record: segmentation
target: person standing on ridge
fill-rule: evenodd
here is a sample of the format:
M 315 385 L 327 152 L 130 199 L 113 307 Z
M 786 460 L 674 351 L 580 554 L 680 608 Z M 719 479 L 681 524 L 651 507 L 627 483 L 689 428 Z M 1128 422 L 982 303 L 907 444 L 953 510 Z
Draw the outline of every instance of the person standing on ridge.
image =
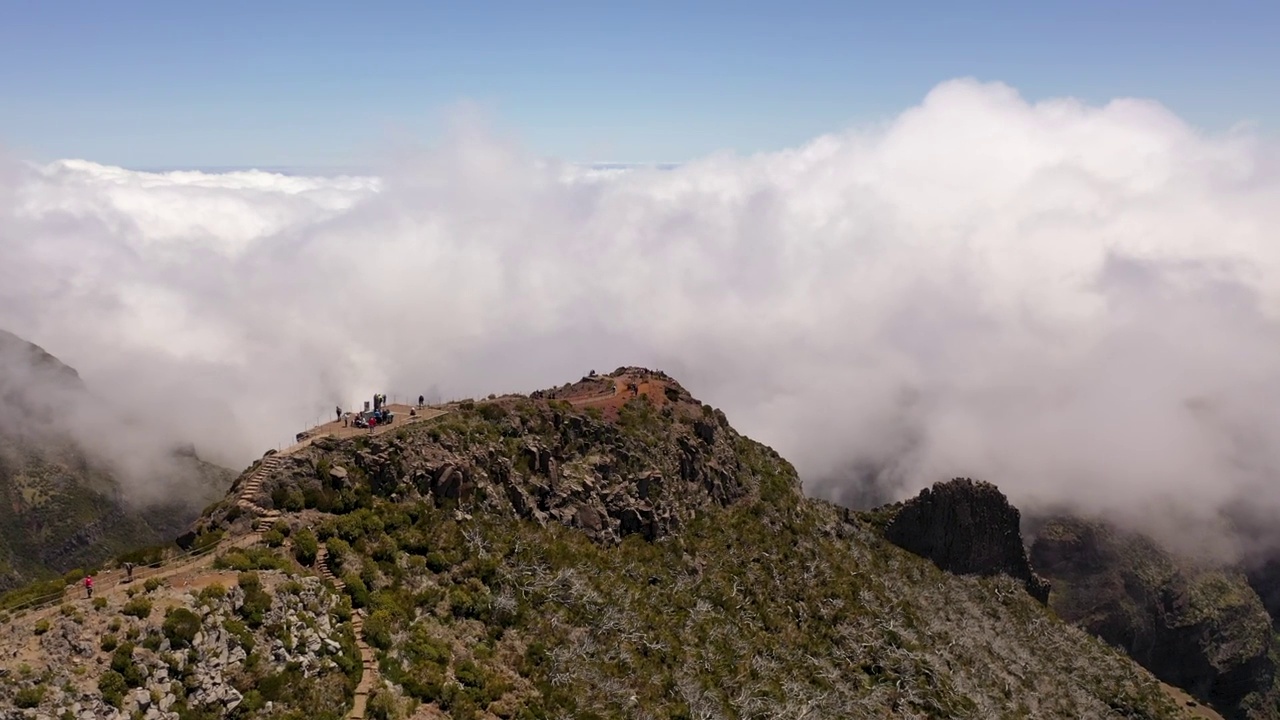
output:
M 423 395 L 419 395 L 418 400 L 418 406 L 421 407 L 425 404 L 424 401 L 424 397 Z
M 336 409 L 336 416 L 339 421 L 342 417 L 342 410 L 340 406 L 336 406 L 335 411 Z
M 93 577 L 90 575 L 86 575 L 84 581 L 84 585 L 87 594 L 86 597 L 90 599 L 92 598 L 93 590 Z
M 124 567 L 126 574 L 126 582 L 131 582 L 133 577 L 134 563 L 130 562 L 125 562 Z

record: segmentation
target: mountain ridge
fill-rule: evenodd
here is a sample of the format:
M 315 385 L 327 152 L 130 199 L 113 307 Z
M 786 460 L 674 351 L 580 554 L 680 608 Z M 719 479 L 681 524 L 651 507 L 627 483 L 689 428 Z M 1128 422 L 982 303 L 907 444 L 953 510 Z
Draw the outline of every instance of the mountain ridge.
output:
M 152 588 L 111 584 L 99 599 L 73 599 L 0 626 L 0 641 L 45 652 L 51 662 L 0 682 L 0 700 L 21 698 L 33 712 L 67 712 L 114 720 L 139 712 L 164 720 L 200 718 L 309 718 L 792 717 L 1186 717 L 1153 676 L 1121 653 L 1063 622 L 1029 593 L 1025 580 L 1000 572 L 957 575 L 888 541 L 879 518 L 804 497 L 794 467 L 775 451 L 736 432 L 721 411 L 699 402 L 667 375 L 633 367 L 532 394 L 453 403 L 429 420 L 359 431 L 325 429 L 245 470 L 229 494 L 193 523 L 189 542 L 215 551 Z M 116 674 L 96 684 L 67 670 L 71 657 L 110 664 Z M 127 652 L 105 649 L 104 633 L 131 638 Z M 170 607 L 164 618 L 152 616 L 150 603 Z M 367 645 L 377 671 L 358 657 Z
M 0 330 L 0 591 L 95 564 L 145 544 L 167 542 L 195 517 L 203 506 L 225 492 L 231 473 L 200 458 L 193 448 L 174 448 L 165 458 L 168 469 L 189 480 L 183 488 L 198 495 L 161 498 L 145 503 L 133 503 L 110 463 L 79 442 L 64 420 L 93 400 L 78 372 L 44 349 L 9 332 Z

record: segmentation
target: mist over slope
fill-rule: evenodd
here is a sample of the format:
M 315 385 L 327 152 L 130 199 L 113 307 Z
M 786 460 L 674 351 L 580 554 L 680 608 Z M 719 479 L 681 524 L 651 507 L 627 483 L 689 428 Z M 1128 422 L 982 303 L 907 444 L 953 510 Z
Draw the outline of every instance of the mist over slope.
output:
M 1099 108 L 1065 98 L 1030 104 L 1007 86 L 961 80 L 941 84 L 916 106 L 880 126 L 830 134 L 783 153 L 705 158 L 674 168 L 591 174 L 539 157 L 467 120 L 436 148 L 398 148 L 375 177 L 302 178 L 264 173 L 137 173 L 75 160 L 38 168 L 12 160 L 0 164 L 0 324 L 56 353 L 119 402 L 165 415 L 172 433 L 197 440 L 212 459 L 246 461 L 264 450 L 264 437 L 288 438 L 308 420 L 377 391 L 458 396 L 540 386 L 589 369 L 638 364 L 662 367 L 796 464 L 811 493 L 850 501 L 855 478 L 877 496 L 900 498 L 944 476 L 967 475 L 995 481 L 1020 508 L 1055 505 L 1211 527 L 1219 509 L 1247 498 L 1253 507 L 1279 507 L 1280 409 L 1279 281 L 1280 153 L 1252 133 L 1206 136 L 1151 101 L 1117 100 Z
M 0 329 L 0 591 L 73 568 L 88 568 L 118 552 L 167 541 L 181 532 L 203 507 L 223 496 L 235 474 L 202 460 L 189 446 L 161 444 L 165 435 L 152 429 L 164 420 L 119 413 L 96 397 L 75 370 L 41 348 Z

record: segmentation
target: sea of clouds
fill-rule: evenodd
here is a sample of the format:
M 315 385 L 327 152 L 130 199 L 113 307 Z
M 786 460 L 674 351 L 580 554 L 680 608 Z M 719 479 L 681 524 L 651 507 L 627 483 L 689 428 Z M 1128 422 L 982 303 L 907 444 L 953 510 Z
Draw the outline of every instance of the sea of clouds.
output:
M 834 133 L 781 153 L 711 156 L 673 168 L 594 171 L 540 158 L 468 121 L 435 146 L 397 148 L 368 176 L 308 177 L 259 172 L 137 172 L 76 160 L 41 166 L 0 158 L 0 326 L 38 343 L 78 370 L 95 393 L 159 422 L 156 436 L 190 441 L 219 461 L 239 466 L 321 417 L 380 391 L 447 398 L 538 389 L 629 363 L 665 369 L 745 432 L 792 458 L 812 494 L 862 503 L 902 497 L 938 480 L 961 474 L 995 481 L 1023 509 L 1061 505 L 1185 523 L 1212 523 L 1231 505 L 1280 508 L 1280 155 L 1274 142 L 1247 131 L 1206 135 L 1152 101 L 1120 99 L 1099 107 L 1064 98 L 1030 104 L 1009 87 L 961 79 L 939 85 L 922 102 L 883 124 Z

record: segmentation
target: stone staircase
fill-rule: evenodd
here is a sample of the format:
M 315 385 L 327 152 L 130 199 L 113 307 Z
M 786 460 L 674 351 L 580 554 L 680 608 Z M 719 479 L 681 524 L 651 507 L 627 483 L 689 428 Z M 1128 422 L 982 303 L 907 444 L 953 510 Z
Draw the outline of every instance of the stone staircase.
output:
M 357 609 L 352 612 L 352 626 L 355 633 L 357 647 L 360 653 L 363 669 L 360 682 L 355 690 L 353 707 L 346 717 L 350 720 L 363 720 L 366 716 L 368 698 L 376 680 L 378 669 L 372 648 L 365 642 L 363 628 L 364 610 Z M 345 583 L 332 573 L 326 546 L 320 545 L 316 560 L 321 577 L 333 583 L 340 592 L 345 592 Z
M 280 466 L 282 459 L 280 454 L 274 454 L 265 458 L 243 484 L 237 496 L 236 503 L 243 511 L 251 513 L 259 517 L 254 525 L 254 531 L 260 533 L 268 531 L 280 517 L 280 511 L 273 509 L 269 510 L 256 504 L 252 499 L 260 492 L 264 478 Z

